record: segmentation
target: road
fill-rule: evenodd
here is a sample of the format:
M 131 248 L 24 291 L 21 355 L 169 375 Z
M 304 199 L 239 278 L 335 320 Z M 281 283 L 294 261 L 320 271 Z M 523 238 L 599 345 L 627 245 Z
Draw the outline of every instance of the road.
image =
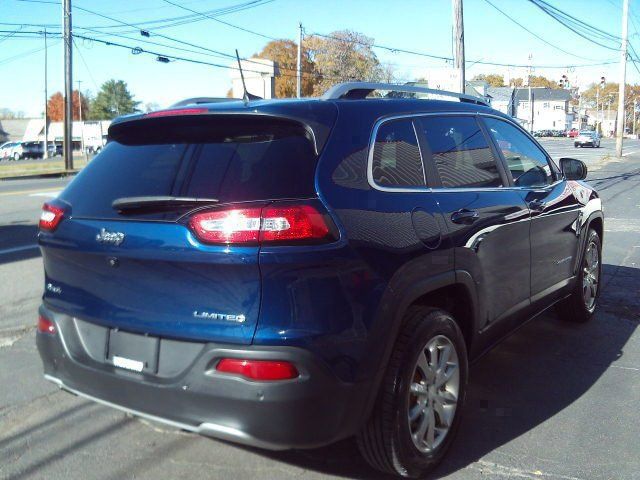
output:
M 567 325 L 550 312 L 525 326 L 472 366 L 468 400 L 460 432 L 444 464 L 434 473 L 433 478 L 460 479 L 503 479 L 507 478 L 575 480 L 608 479 L 625 480 L 640 479 L 640 417 L 638 410 L 640 387 L 640 141 L 629 141 L 623 162 L 613 160 L 614 142 L 604 139 L 602 149 L 574 149 L 569 139 L 542 139 L 554 157 L 571 156 L 583 159 L 590 167 L 589 181 L 599 189 L 605 205 L 604 277 L 601 307 L 589 325 Z M 41 203 L 65 186 L 69 179 L 34 179 L 0 182 L 0 364 L 0 478 L 95 479 L 145 478 L 278 479 L 297 477 L 308 479 L 350 478 L 359 479 L 380 478 L 361 459 L 351 439 L 319 450 L 272 453 L 238 446 L 161 427 L 61 392 L 42 379 L 42 368 L 34 344 L 34 324 L 43 282 L 41 262 L 35 243 L 36 224 Z

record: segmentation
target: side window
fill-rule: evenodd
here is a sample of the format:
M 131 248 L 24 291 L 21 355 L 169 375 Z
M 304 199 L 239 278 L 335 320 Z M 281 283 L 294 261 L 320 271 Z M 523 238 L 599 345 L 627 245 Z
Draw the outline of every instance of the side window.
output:
M 470 116 L 426 116 L 419 119 L 436 168 L 444 188 L 468 188 L 499 187 L 503 185 L 496 160 L 482 131 L 475 118 Z
M 545 153 L 519 129 L 505 121 L 493 118 L 485 118 L 484 120 L 502 153 L 514 180 L 515 186 L 530 187 L 544 186 L 553 183 L 553 175 Z
M 378 129 L 374 145 L 372 167 L 373 179 L 377 185 L 389 187 L 425 187 L 425 182 L 422 161 L 415 132 L 411 119 L 402 119 L 385 122 Z

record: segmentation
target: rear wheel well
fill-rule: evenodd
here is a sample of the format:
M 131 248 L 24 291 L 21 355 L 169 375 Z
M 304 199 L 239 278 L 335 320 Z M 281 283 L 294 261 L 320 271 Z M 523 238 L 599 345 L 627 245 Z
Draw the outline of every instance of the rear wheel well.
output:
M 590 222 L 589 227 L 590 228 L 595 230 L 602 241 L 603 235 L 603 223 L 602 218 L 598 217 L 596 217 Z
M 430 292 L 416 299 L 412 305 L 416 305 L 440 308 L 450 313 L 458 324 L 464 336 L 467 349 L 469 352 L 474 332 L 473 306 L 470 294 L 462 284 L 453 284 Z

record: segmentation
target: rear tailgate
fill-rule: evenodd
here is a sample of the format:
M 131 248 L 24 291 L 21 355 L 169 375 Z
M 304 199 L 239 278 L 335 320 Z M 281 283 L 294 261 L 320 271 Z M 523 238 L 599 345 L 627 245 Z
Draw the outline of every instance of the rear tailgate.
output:
M 55 202 L 65 210 L 64 218 L 54 232 L 41 232 L 40 241 L 45 267 L 45 302 L 48 306 L 88 321 L 129 331 L 176 338 L 249 344 L 252 340 L 259 314 L 261 286 L 257 246 L 205 245 L 198 240 L 186 223 L 194 206 L 121 212 L 112 207 L 113 200 L 130 197 L 169 196 L 218 199 L 214 207 L 241 202 L 248 205 L 263 205 L 275 198 L 307 198 L 314 195 L 314 174 L 317 158 L 312 140 L 301 125 L 287 120 L 227 116 L 222 120 L 213 115 L 140 120 L 119 128 L 119 133 L 61 194 Z

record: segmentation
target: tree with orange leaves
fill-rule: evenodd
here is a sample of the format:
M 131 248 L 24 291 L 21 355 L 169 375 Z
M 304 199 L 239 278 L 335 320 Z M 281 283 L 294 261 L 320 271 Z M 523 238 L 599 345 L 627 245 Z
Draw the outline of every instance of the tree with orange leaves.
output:
M 57 92 L 50 96 L 48 103 L 48 116 L 50 121 L 63 121 L 64 117 L 64 107 L 63 96 L 61 92 Z M 73 120 L 80 120 L 80 101 L 82 106 L 82 119 L 87 120 L 89 106 L 86 97 L 77 90 L 72 91 L 72 112 Z

